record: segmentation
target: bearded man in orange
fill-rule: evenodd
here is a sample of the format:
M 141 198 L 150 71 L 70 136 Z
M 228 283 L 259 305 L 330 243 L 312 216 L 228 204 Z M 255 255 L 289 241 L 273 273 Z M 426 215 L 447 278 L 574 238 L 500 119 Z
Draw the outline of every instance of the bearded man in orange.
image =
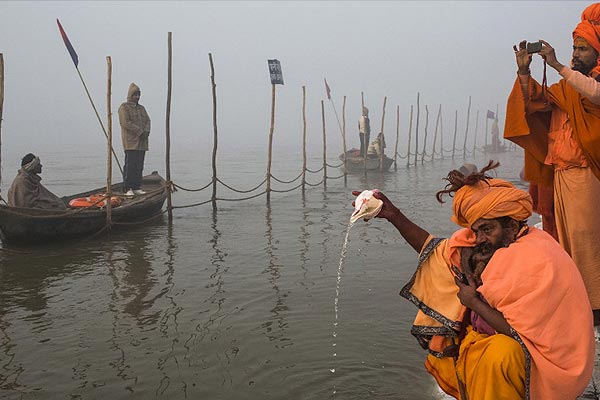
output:
M 562 78 L 559 82 L 548 87 L 541 85 L 531 77 L 529 69 L 532 58 L 525 40 L 514 47 L 518 69 L 518 76 L 508 100 L 504 138 L 511 140 L 525 149 L 525 179 L 540 187 L 554 188 L 553 195 L 556 228 L 559 242 L 574 260 L 582 275 L 593 311 L 595 325 L 600 325 L 600 211 L 596 204 L 600 195 L 600 84 L 599 80 L 600 28 L 600 2 L 587 7 L 582 15 L 582 19 L 573 32 L 574 43 L 570 68 L 558 62 L 554 48 L 544 40 L 539 53 L 548 65 L 558 71 Z
M 580 273 L 571 258 L 549 234 L 525 223 L 532 212 L 532 202 L 528 193 L 503 180 L 490 178 L 485 173 L 499 164 L 490 162 L 484 169 L 466 175 L 455 169 L 448 174 L 446 189 L 437 193 L 438 201 L 445 194 L 454 195 L 452 220 L 463 228 L 457 231 L 448 239 L 436 238 L 412 222 L 382 193 L 375 191 L 374 196 L 384 202 L 377 217 L 387 219 L 419 254 L 419 264 L 415 273 L 399 294 L 415 304 L 419 309 L 411 331 L 423 348 L 429 351 L 425 366 L 445 392 L 461 400 L 531 399 L 536 400 L 573 400 L 584 391 L 592 376 L 595 346 L 592 313 Z M 486 260 L 487 266 L 475 276 L 468 262 L 474 258 Z

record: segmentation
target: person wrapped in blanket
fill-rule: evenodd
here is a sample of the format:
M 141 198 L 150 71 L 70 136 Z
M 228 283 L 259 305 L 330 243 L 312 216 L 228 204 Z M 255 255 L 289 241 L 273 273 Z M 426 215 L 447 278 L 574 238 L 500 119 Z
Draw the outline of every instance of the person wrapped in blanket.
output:
M 8 199 L 7 204 L 12 207 L 35 208 L 41 209 L 66 210 L 66 205 L 63 200 L 51 192 L 44 186 L 41 183 L 42 164 L 40 158 L 31 153 L 27 153 L 22 159 L 21 166 L 8 191 Z
M 549 234 L 526 223 L 532 212 L 532 201 L 529 194 L 506 181 L 488 176 L 487 172 L 500 164 L 492 161 L 483 169 L 466 174 L 454 169 L 448 175 L 446 188 L 436 194 L 441 203 L 445 194 L 453 198 L 453 214 L 451 220 L 461 227 L 447 239 L 437 238 L 411 221 L 380 191 L 373 195 L 384 202 L 378 218 L 387 219 L 420 255 L 416 271 L 399 294 L 419 308 L 411 332 L 428 353 L 425 366 L 446 393 L 460 400 L 523 399 L 561 400 L 574 399 L 584 391 L 592 376 L 595 346 L 592 311 L 581 275 L 571 258 Z

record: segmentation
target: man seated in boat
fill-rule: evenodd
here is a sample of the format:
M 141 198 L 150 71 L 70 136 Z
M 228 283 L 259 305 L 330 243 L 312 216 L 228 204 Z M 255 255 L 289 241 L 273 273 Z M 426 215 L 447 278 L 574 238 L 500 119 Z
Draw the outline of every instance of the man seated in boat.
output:
M 374 140 L 369 144 L 367 152 L 367 156 L 371 158 L 375 158 L 375 157 L 379 158 L 382 154 L 383 153 L 386 146 L 384 137 L 382 132 L 380 132 L 375 140 Z
M 41 178 L 39 175 L 42 171 L 42 165 L 39 158 L 33 154 L 29 153 L 23 157 L 20 168 L 8 191 L 8 205 L 14 207 L 49 209 L 64 210 L 66 206 L 63 200 L 55 195 L 41 184 Z
M 418 312 L 411 331 L 421 346 L 429 352 L 424 365 L 445 392 L 458 399 L 494 400 L 499 399 L 540 399 L 573 400 L 585 390 L 593 374 L 595 345 L 591 307 L 582 278 L 574 262 L 553 238 L 544 231 L 528 226 L 526 220 L 532 215 L 532 201 L 529 194 L 506 181 L 489 177 L 485 173 L 499 165 L 491 162 L 480 171 L 464 174 L 455 169 L 448 174 L 446 189 L 437 193 L 437 198 L 441 203 L 444 195 L 453 196 L 453 222 L 462 227 L 447 239 L 436 238 L 410 220 L 380 191 L 372 194 L 384 203 L 377 217 L 387 219 L 419 254 L 419 264 L 412 278 L 399 293 L 418 307 Z

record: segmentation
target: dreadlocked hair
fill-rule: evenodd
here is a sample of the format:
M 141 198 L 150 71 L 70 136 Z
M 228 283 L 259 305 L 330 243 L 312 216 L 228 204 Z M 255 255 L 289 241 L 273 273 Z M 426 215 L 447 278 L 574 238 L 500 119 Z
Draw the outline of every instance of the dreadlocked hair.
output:
M 474 172 L 465 176 L 463 173 L 456 169 L 449 172 L 448 176 L 444 179 L 449 182 L 445 187 L 445 189 L 436 193 L 437 201 L 443 204 L 443 197 L 446 193 L 449 197 L 453 197 L 454 193 L 465 185 L 474 185 L 481 181 L 488 183 L 487 180 L 492 178 L 492 176 L 486 175 L 487 172 L 496 168 L 501 164 L 498 161 L 490 160 L 487 165 L 478 172 Z

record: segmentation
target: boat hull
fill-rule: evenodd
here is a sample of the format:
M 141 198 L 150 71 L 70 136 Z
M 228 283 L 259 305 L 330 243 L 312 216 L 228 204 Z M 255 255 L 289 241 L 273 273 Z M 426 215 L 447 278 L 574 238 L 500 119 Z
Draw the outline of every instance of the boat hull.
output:
M 106 208 L 52 210 L 12 207 L 0 204 L 0 238 L 3 243 L 43 243 L 51 241 L 73 239 L 77 238 L 81 239 L 99 232 L 106 228 Z M 143 177 L 142 183 L 142 189 L 148 193 L 144 195 L 137 196 L 132 199 L 124 198 L 120 206 L 111 209 L 111 220 L 114 225 L 112 229 L 119 227 L 119 224 L 132 224 L 141 223 L 160 214 L 167 195 L 165 180 L 156 173 Z M 105 191 L 105 188 L 98 188 L 93 190 L 68 196 L 62 198 L 66 203 L 75 198 L 86 197 L 93 194 Z M 114 194 L 122 193 L 122 182 L 111 187 Z
M 366 172 L 370 173 L 377 172 L 387 172 L 394 163 L 394 160 L 384 155 L 383 159 L 376 157 L 367 157 L 366 164 L 364 157 L 358 156 L 359 151 L 353 149 L 346 152 L 345 163 L 341 166 L 347 174 L 360 174 Z M 339 158 L 344 162 L 344 153 Z

